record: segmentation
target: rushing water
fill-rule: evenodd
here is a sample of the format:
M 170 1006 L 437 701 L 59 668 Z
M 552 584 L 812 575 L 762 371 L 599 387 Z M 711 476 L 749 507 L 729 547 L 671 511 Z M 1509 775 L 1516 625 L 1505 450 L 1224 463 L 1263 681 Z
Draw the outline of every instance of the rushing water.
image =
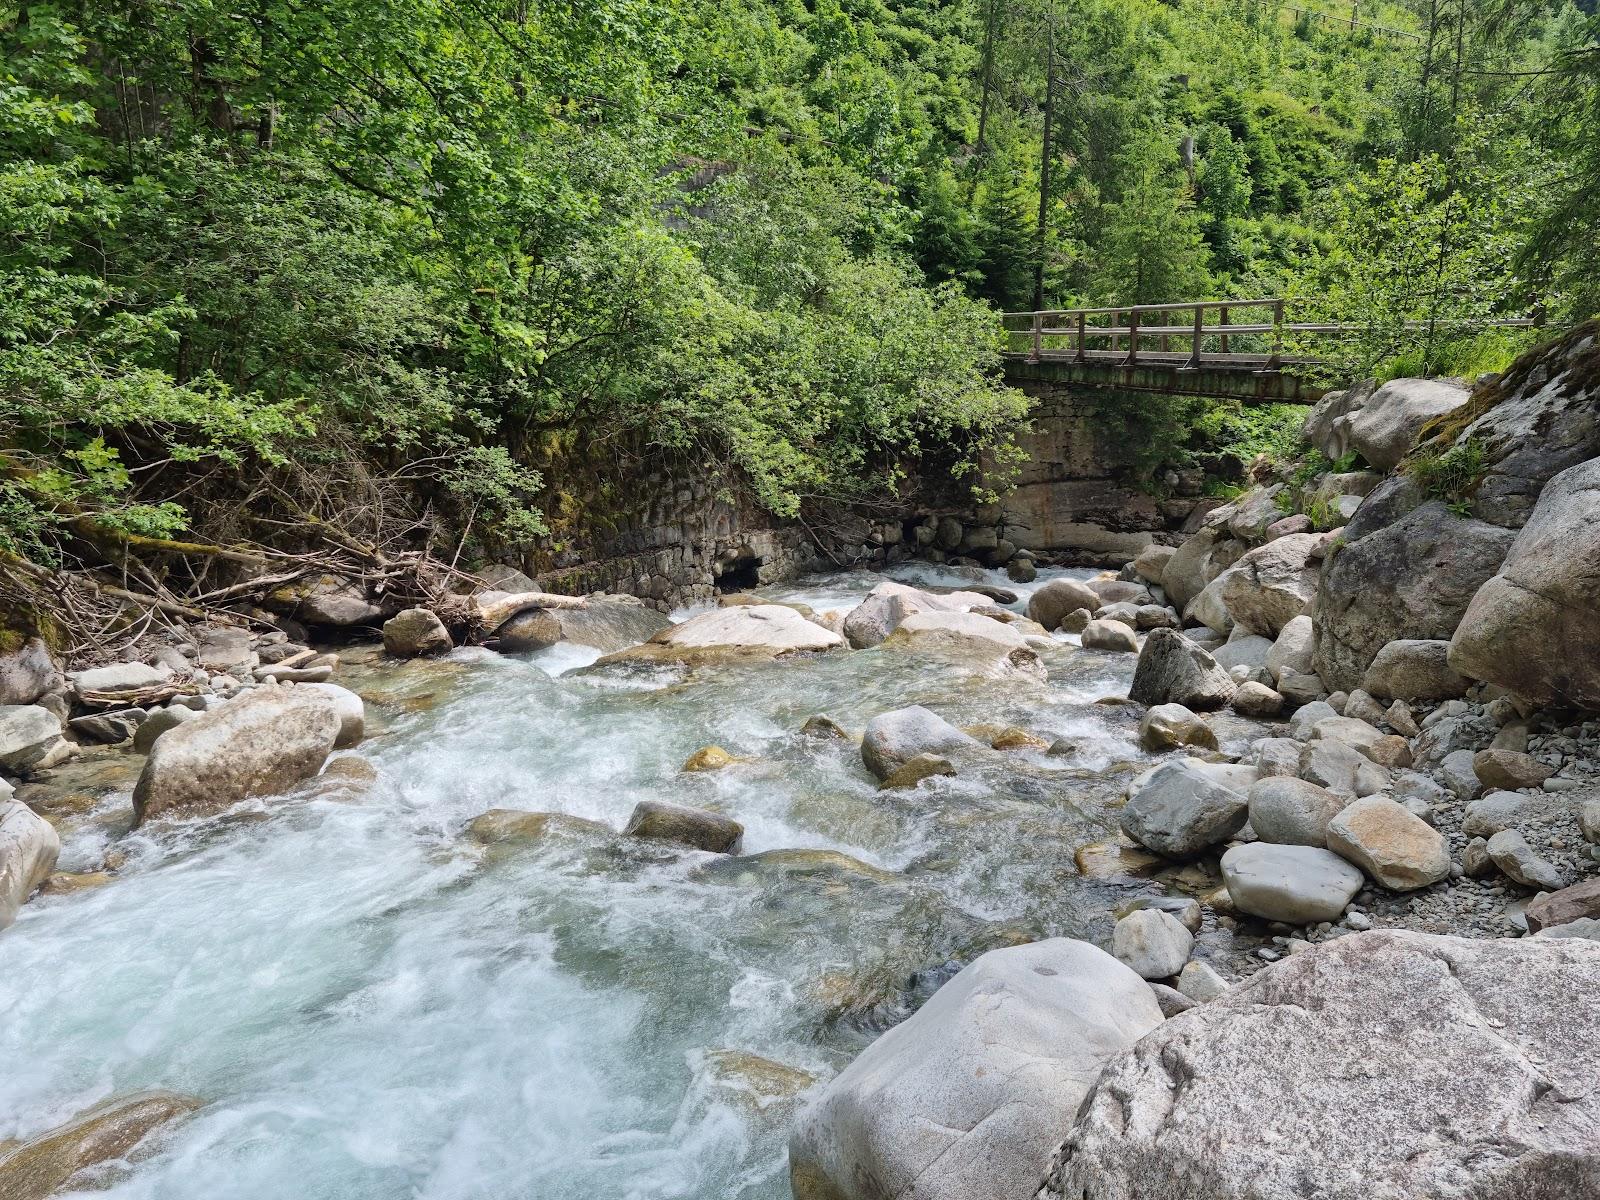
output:
M 1021 938 L 1095 932 L 1129 887 L 1080 878 L 1072 851 L 1114 826 L 1106 806 L 1141 759 L 1129 710 L 1092 703 L 1125 691 L 1133 657 L 1089 653 L 1058 634 L 1047 685 L 977 679 L 903 654 L 875 651 L 677 672 L 586 668 L 594 653 L 568 646 L 524 659 L 468 649 L 444 663 L 351 669 L 377 732 L 355 752 L 378 767 L 378 782 L 361 795 L 323 790 L 205 822 L 153 827 L 120 839 L 130 859 L 115 881 L 94 891 L 34 900 L 0 940 L 0 1139 L 30 1136 L 111 1095 L 156 1086 L 201 1096 L 208 1105 L 149 1158 L 104 1180 L 110 1197 L 173 1200 L 756 1198 L 788 1197 L 783 1144 L 798 1093 L 829 1074 L 980 950 Z M 800 736 L 806 717 L 825 712 L 856 733 L 874 713 L 922 702 L 959 724 L 1010 724 L 1079 745 L 1076 758 L 1015 751 L 907 792 L 879 793 L 851 743 Z M 620 826 L 645 797 L 719 809 L 745 823 L 744 857 L 733 860 L 571 828 L 526 845 L 481 847 L 461 836 L 466 821 L 491 807 L 560 812 Z M 62 867 L 91 866 L 128 813 L 123 787 L 68 832 Z M 878 577 L 852 573 L 764 591 L 823 609 L 850 607 Z M 747 760 L 717 773 L 681 774 L 684 758 L 712 742 Z M 751 855 L 787 849 L 840 851 L 858 862 L 817 855 Z

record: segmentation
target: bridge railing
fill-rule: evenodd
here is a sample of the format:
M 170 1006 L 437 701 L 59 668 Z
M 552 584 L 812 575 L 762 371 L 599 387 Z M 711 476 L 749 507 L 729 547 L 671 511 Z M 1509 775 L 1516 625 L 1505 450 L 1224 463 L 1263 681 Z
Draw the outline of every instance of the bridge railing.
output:
M 1316 363 L 1320 359 L 1284 349 L 1287 339 L 1302 345 L 1308 336 L 1338 337 L 1358 332 L 1364 327 L 1346 322 L 1288 322 L 1284 298 L 1194 301 L 1128 306 L 1004 313 L 1008 331 L 1022 343 L 1019 349 L 1031 363 L 1048 359 L 1136 367 L 1141 365 L 1193 370 L 1208 367 L 1275 373 L 1286 366 Z M 1532 326 L 1533 318 L 1505 318 L 1470 322 L 1473 328 Z M 1425 329 L 1427 322 L 1405 322 L 1410 329 Z M 1019 328 L 1010 323 L 1019 320 L 1027 323 Z

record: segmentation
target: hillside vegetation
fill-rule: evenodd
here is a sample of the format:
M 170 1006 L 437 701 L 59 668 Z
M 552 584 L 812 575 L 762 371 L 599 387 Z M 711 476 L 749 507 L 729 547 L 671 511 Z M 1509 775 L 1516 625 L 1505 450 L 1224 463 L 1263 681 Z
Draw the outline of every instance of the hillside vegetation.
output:
M 140 3 L 0 4 L 6 75 L 0 90 L 0 550 L 51 567 L 136 552 L 142 591 L 201 593 L 218 548 L 328 544 L 461 554 L 546 534 L 545 479 L 566 455 L 612 456 L 621 475 L 636 455 L 675 450 L 717 464 L 775 514 L 887 494 L 928 454 L 961 472 L 985 454 L 1002 461 L 1025 404 L 998 378 L 999 308 L 1289 293 L 1310 312 L 1364 323 L 1347 368 L 1461 372 L 1504 362 L 1516 339 L 1463 333 L 1473 317 L 1529 314 L 1560 324 L 1600 307 L 1600 56 L 1593 0 L 1420 0 L 1294 7 L 1269 0 L 517 0 L 366 0 Z

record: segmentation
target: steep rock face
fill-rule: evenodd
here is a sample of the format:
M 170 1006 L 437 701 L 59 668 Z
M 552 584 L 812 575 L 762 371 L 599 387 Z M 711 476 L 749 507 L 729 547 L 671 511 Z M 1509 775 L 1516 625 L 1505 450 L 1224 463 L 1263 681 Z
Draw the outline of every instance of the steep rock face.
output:
M 1195 1200 L 1200 1197 L 1247 1197 L 1257 1200 L 1406 1200 L 1450 1196 L 1473 1200 L 1586 1200 L 1600 1191 L 1600 944 L 1572 938 L 1556 949 L 1533 940 L 1475 940 L 1383 931 L 1342 937 L 1276 964 L 1209 1003 L 1166 1022 L 1110 1061 L 1070 1130 L 1039 1196 L 1045 1200 Z
M 1163 1017 L 1146 983 L 1130 969 L 1088 943 L 1063 938 L 986 953 L 945 984 L 915 1015 L 877 1039 L 819 1094 L 798 1121 L 790 1143 L 791 1186 L 796 1200 L 969 1200 L 1027 1196 L 1048 1164 L 1051 1149 L 1107 1059 L 1159 1024 Z
M 1491 682 L 1538 703 L 1567 702 L 1585 709 L 1600 709 L 1600 461 L 1599 457 L 1563 471 L 1547 483 L 1525 527 L 1518 534 L 1499 573 L 1476 592 L 1450 643 L 1448 663 L 1458 673 Z
M 1324 566 L 1312 615 L 1316 638 L 1314 667 L 1330 689 L 1351 690 L 1358 687 L 1381 647 L 1394 640 L 1449 639 L 1478 589 L 1498 570 L 1514 536 L 1508 529 L 1456 515 L 1441 501 L 1429 501 L 1390 524 L 1342 547 Z

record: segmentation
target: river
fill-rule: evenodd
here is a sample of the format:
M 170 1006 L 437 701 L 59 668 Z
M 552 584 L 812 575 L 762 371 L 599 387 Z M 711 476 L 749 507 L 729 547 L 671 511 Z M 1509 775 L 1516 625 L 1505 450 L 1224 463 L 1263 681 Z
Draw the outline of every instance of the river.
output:
M 1126 691 L 1134 656 L 1090 652 L 1062 633 L 1045 653 L 1049 684 L 981 679 L 900 654 L 872 651 L 681 672 L 589 667 L 594 654 L 572 646 L 521 658 L 468 648 L 439 663 L 387 664 L 357 653 L 337 678 L 367 695 L 370 738 L 354 751 L 379 770 L 369 792 L 309 794 L 198 823 L 155 825 L 120 838 L 128 865 L 104 888 L 33 901 L 0 940 L 0 1140 L 30 1136 L 109 1096 L 155 1086 L 200 1096 L 207 1106 L 146 1160 L 107 1172 L 100 1195 L 125 1200 L 667 1200 L 782 1200 L 786 1127 L 805 1086 L 832 1073 L 981 949 L 1027 938 L 1104 932 L 1107 911 L 1145 886 L 1080 876 L 1072 851 L 1114 830 L 1113 802 L 1142 755 L 1131 709 L 1093 702 Z M 851 742 L 802 736 L 807 717 L 824 712 L 856 735 L 876 712 L 921 702 L 958 724 L 1010 724 L 1075 745 L 1075 755 L 1017 750 L 912 791 L 879 792 Z M 480 846 L 461 835 L 466 821 L 491 807 L 560 812 L 620 827 L 646 797 L 720 809 L 745 823 L 744 856 L 729 859 L 572 827 L 525 845 Z M 66 832 L 62 869 L 91 866 L 126 821 L 125 786 Z M 761 590 L 823 610 L 850 607 L 879 577 L 855 572 Z M 719 772 L 681 773 L 691 752 L 713 742 L 745 760 Z M 918 568 L 904 579 L 959 584 L 963 576 Z

